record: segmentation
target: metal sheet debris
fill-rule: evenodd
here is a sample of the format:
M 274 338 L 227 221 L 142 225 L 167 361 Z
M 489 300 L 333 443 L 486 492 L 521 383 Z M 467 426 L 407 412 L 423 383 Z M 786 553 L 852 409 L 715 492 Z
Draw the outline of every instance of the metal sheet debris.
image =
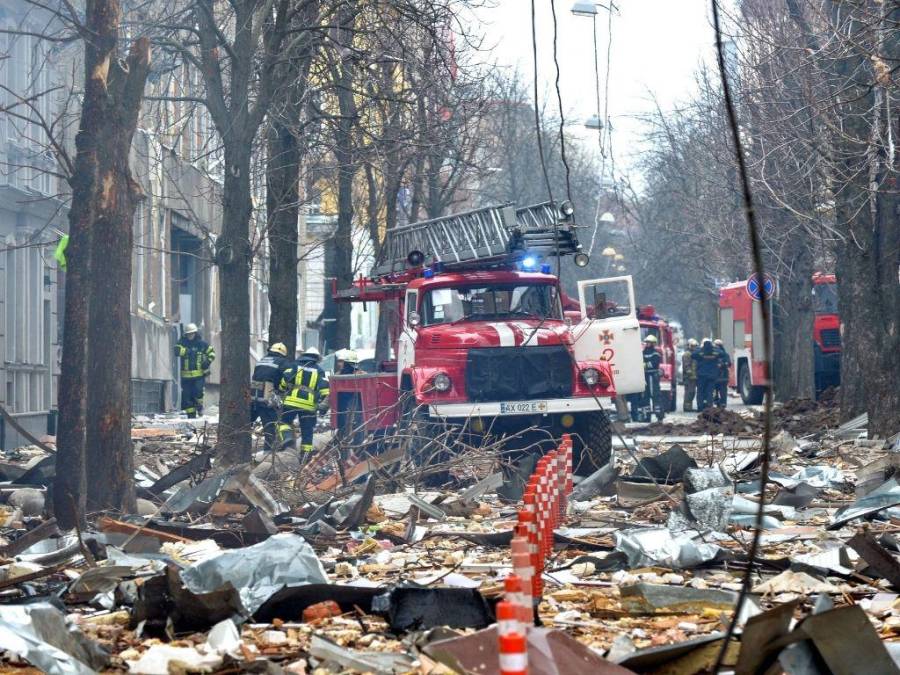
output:
M 880 511 L 900 504 L 900 485 L 895 477 L 867 495 L 857 500 L 852 504 L 837 511 L 827 527 L 830 530 L 836 529 L 856 519 L 876 514 Z
M 108 655 L 97 644 L 86 638 L 79 629 L 67 623 L 65 616 L 60 610 L 46 602 L 38 602 L 29 605 L 4 606 L 0 614 L 0 648 L 17 655 L 50 675 L 88 675 L 102 668 L 108 660 Z
M 284 587 L 327 582 L 327 577 L 321 563 L 311 547 L 302 537 L 286 533 L 274 536 L 261 543 L 243 549 L 224 551 L 213 557 L 195 564 L 181 571 L 180 577 L 187 589 L 197 595 L 219 591 L 228 587 L 237 589 L 244 618 L 250 616 L 267 600 Z
M 626 554 L 631 568 L 655 565 L 677 569 L 688 569 L 713 560 L 724 553 L 723 549 L 717 545 L 695 540 L 688 532 L 676 535 L 666 528 L 637 528 L 615 532 L 616 548 Z

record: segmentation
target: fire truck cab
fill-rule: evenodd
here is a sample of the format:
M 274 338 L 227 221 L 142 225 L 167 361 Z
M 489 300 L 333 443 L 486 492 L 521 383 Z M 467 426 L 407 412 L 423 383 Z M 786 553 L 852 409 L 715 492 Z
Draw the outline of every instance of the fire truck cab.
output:
M 720 336 L 732 358 L 729 380 L 730 386 L 736 387 L 745 404 L 758 404 L 762 402 L 765 386 L 769 383 L 762 331 L 762 316 L 760 303 L 749 296 L 746 281 L 739 281 L 719 288 L 719 316 Z M 813 330 L 815 391 L 817 396 L 828 387 L 840 385 L 840 321 L 838 312 L 836 280 L 835 275 L 818 273 L 813 276 L 814 309 L 815 315 Z
M 630 278 L 582 281 L 578 286 L 582 306 L 591 301 L 605 307 L 614 296 L 616 310 L 574 324 L 564 316 L 558 277 L 552 273 L 551 256 L 581 254 L 574 230 L 564 209 L 549 203 L 517 210 L 506 204 L 389 230 L 373 275 L 335 293 L 336 300 L 373 302 L 398 319 L 390 325 L 396 361 L 382 362 L 377 373 L 334 377 L 330 379 L 334 425 L 345 412 L 336 403 L 349 401 L 366 431 L 375 433 L 393 426 L 441 424 L 458 426 L 465 434 L 503 434 L 538 428 L 556 437 L 567 431 L 573 434 L 575 472 L 587 475 L 607 463 L 611 449 L 611 430 L 601 402 L 616 394 L 619 383 L 613 364 L 641 362 L 639 334 Z M 622 383 L 626 390 L 638 385 L 625 379 Z

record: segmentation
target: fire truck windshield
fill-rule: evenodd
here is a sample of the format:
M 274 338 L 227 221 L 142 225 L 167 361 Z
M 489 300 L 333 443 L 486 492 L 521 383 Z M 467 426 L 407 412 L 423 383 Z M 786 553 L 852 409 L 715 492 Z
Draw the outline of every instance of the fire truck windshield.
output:
M 838 314 L 838 297 L 836 284 L 832 283 L 826 284 L 816 284 L 813 286 L 814 302 L 814 312 L 817 314 Z
M 657 338 L 657 340 L 661 342 L 661 337 L 659 328 L 655 326 L 645 326 L 643 325 L 640 327 L 642 340 L 646 339 L 649 334 Z
M 488 286 L 458 286 L 432 289 L 426 293 L 422 302 L 423 325 L 445 324 L 467 320 L 476 321 L 521 318 L 551 319 L 562 320 L 561 306 L 556 286 L 549 284 L 500 284 Z

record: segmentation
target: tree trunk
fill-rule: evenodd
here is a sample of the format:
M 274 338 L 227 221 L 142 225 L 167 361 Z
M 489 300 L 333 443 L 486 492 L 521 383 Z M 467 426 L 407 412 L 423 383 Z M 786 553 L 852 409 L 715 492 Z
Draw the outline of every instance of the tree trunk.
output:
M 832 136 L 837 176 L 844 181 L 835 192 L 836 226 L 845 235 L 836 245 L 837 273 L 842 327 L 841 416 L 845 420 L 865 410 L 869 415 L 868 434 L 883 437 L 896 432 L 900 426 L 900 390 L 895 382 L 900 368 L 900 287 L 896 278 L 900 259 L 900 232 L 896 222 L 898 210 L 898 175 L 891 167 L 896 165 L 898 157 L 885 157 L 886 148 L 877 145 L 878 140 L 886 138 L 888 130 L 880 127 L 886 118 L 893 124 L 896 116 L 888 116 L 884 100 L 887 95 L 876 80 L 870 60 L 858 50 L 845 46 L 846 56 L 828 62 L 842 90 L 835 96 L 841 131 Z M 848 13 L 844 3 L 831 2 L 829 7 L 834 26 L 856 41 L 864 32 L 869 17 L 861 7 Z M 891 63 L 900 57 L 900 40 L 893 31 L 884 46 L 885 58 Z M 896 23 L 900 10 L 890 9 L 890 23 Z
M 334 255 L 332 259 L 333 267 L 326 276 L 336 279 L 338 289 L 349 287 L 353 281 L 353 249 L 352 236 L 354 167 L 351 166 L 349 156 L 339 157 L 338 178 L 338 219 L 337 228 L 333 239 Z M 333 341 L 331 346 L 335 349 L 350 347 L 351 327 L 351 305 L 345 302 L 334 303 Z
M 133 450 L 131 440 L 131 383 L 132 339 L 130 307 L 132 272 L 133 222 L 136 206 L 143 195 L 140 187 L 133 178 L 129 167 L 130 149 L 140 109 L 150 61 L 149 40 L 142 39 L 134 43 L 124 69 L 115 61 L 109 71 L 109 114 L 102 130 L 104 142 L 98 149 L 99 174 L 101 178 L 92 246 L 88 354 L 88 404 L 86 465 L 90 468 L 91 479 L 88 483 L 87 504 L 90 510 L 114 510 L 132 513 L 135 507 Z
M 788 245 L 794 245 L 794 256 L 785 261 L 790 267 L 790 272 L 779 277 L 779 299 L 774 306 L 774 392 L 777 399 L 783 401 L 793 398 L 814 398 L 814 356 L 812 339 L 814 319 L 812 287 L 813 262 L 809 243 L 804 236 L 795 235 Z
M 269 300 L 270 308 L 269 331 L 269 343 L 283 342 L 291 356 L 295 353 L 298 328 L 298 245 L 300 146 L 296 137 L 288 127 L 274 121 L 268 133 L 268 159 L 266 171 L 267 191 L 267 232 L 269 243 Z
M 217 261 L 219 270 L 221 330 L 220 405 L 218 435 L 218 453 L 224 464 L 246 463 L 251 457 L 251 440 L 248 420 L 250 367 L 249 304 L 249 277 L 251 258 L 249 235 L 249 224 L 252 212 L 252 204 L 249 175 L 252 140 L 232 137 L 225 142 L 225 175 L 223 195 L 222 233 L 217 242 Z
M 85 25 L 92 38 L 85 40 L 85 82 L 74 169 L 70 182 L 72 193 L 66 287 L 63 350 L 58 402 L 60 414 L 54 498 L 54 512 L 61 527 L 68 529 L 84 518 L 86 476 L 85 453 L 86 434 L 91 433 L 91 491 L 92 502 L 124 509 L 132 506 L 133 473 L 129 468 L 134 460 L 130 443 L 130 278 L 132 221 L 136 191 L 128 166 L 130 147 L 149 67 L 149 42 L 145 37 L 134 42 L 124 69 L 117 59 L 117 39 L 122 15 L 118 0 L 90 0 L 85 7 Z M 99 368 L 120 381 L 113 391 L 102 391 L 106 381 L 94 382 Z M 106 333 L 93 328 L 94 318 L 100 310 L 109 312 Z M 102 340 L 103 355 L 102 364 L 90 353 L 89 346 Z M 108 287 L 99 289 L 97 279 L 105 281 Z M 96 269 L 103 260 L 102 273 Z M 90 427 L 87 418 L 90 403 Z

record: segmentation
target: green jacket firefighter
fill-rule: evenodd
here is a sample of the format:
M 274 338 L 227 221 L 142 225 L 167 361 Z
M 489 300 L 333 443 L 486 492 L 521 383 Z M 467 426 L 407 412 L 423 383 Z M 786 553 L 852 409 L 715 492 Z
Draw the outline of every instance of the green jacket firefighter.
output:
M 181 394 L 181 407 L 190 419 L 202 414 L 205 380 L 215 356 L 215 350 L 200 337 L 196 324 L 190 322 L 185 328 L 185 332 L 175 345 L 175 354 L 180 360 Z
M 319 410 L 327 410 L 330 391 L 326 373 L 319 365 L 320 353 L 314 346 L 305 351 L 295 364 L 285 370 L 281 383 L 281 389 L 287 391 L 283 400 L 282 423 L 279 430 L 285 447 L 292 444 L 292 424 L 294 419 L 298 420 L 301 433 L 301 450 L 307 454 L 313 451 L 313 436 Z

